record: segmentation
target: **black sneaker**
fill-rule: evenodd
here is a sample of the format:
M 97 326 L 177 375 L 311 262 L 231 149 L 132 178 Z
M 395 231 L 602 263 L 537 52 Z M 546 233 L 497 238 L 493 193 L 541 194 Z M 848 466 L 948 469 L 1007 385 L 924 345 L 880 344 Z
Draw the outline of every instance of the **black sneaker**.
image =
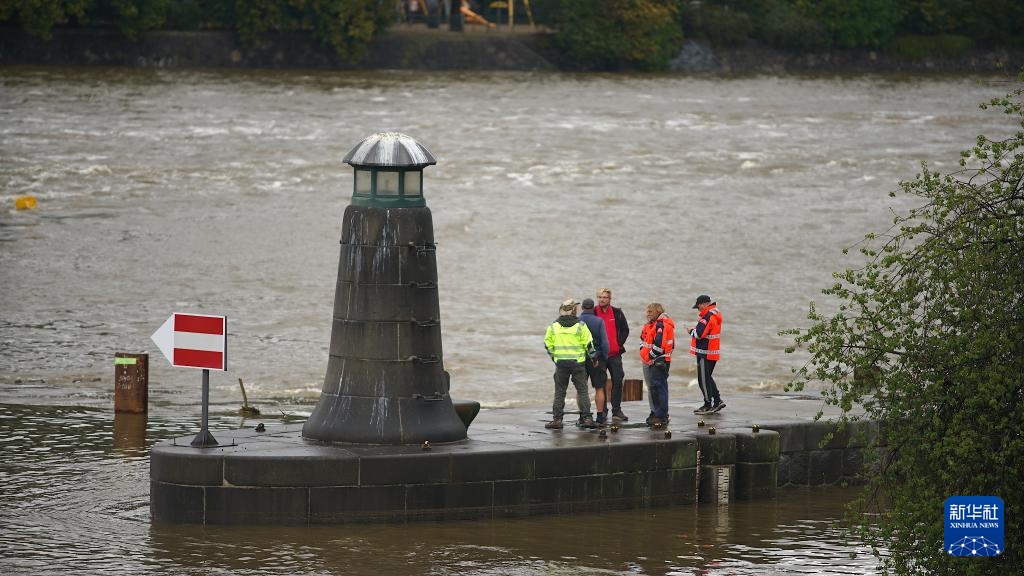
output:
M 606 423 L 606 412 L 598 412 L 596 420 L 596 425 L 599 427 L 604 427 Z
M 545 429 L 563 429 L 563 424 L 561 419 L 555 419 L 545 424 Z
M 720 400 L 713 404 L 708 413 L 716 413 L 720 411 L 727 406 L 726 404 Z
M 712 406 L 706 403 L 701 406 L 693 411 L 694 414 L 708 414 Z
M 628 421 L 629 419 L 622 411 L 621 409 L 613 409 L 612 416 L 613 420 L 624 422 Z

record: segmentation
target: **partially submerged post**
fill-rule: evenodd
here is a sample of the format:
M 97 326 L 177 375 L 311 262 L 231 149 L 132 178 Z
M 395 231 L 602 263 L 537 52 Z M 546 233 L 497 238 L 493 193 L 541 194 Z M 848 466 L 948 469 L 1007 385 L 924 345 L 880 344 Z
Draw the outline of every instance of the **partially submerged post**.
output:
M 114 405 L 116 413 L 124 413 L 145 414 L 148 410 L 148 354 L 115 353 L 115 373 L 114 382 L 115 386 Z
M 344 214 L 328 367 L 320 399 L 301 431 L 304 438 L 322 441 L 379 444 L 412 444 L 452 442 L 466 438 L 466 427 L 457 415 L 447 389 L 443 365 L 435 251 L 431 214 L 423 196 L 423 168 L 437 163 L 432 154 L 411 137 L 398 133 L 377 133 L 363 140 L 342 159 L 355 168 L 353 196 Z

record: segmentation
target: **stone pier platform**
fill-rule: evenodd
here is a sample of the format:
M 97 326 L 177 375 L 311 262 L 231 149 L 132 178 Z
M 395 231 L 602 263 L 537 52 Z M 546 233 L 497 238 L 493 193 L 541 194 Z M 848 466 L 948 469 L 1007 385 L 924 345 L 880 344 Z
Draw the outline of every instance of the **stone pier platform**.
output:
M 191 436 L 160 442 L 151 450 L 151 513 L 154 521 L 206 524 L 322 524 L 364 522 L 391 522 L 580 513 L 599 510 L 641 508 L 694 503 L 721 505 L 733 499 L 772 498 L 779 487 L 857 482 L 863 463 L 863 447 L 879 438 L 876 424 L 862 421 L 827 440 L 835 425 L 813 419 L 825 405 L 813 396 L 736 394 L 726 397 L 728 407 L 719 414 L 698 416 L 691 413 L 698 403 L 689 397 L 672 403 L 668 427 L 651 431 L 643 423 L 649 411 L 647 401 L 623 403 L 623 410 L 631 419 L 616 429 L 585 430 L 572 427 L 567 413 L 565 430 L 545 430 L 549 407 L 483 410 L 469 428 L 467 440 L 446 444 L 399 446 L 328 444 L 302 439 L 300 425 L 267 425 L 265 430 L 212 430 L 221 445 L 213 448 L 191 448 Z

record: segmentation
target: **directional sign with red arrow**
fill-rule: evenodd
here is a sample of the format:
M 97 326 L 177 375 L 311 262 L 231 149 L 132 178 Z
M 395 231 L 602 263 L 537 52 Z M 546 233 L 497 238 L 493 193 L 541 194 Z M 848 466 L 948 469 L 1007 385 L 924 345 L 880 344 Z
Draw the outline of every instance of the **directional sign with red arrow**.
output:
M 227 333 L 225 316 L 219 316 L 173 313 L 151 337 L 151 338 L 171 364 L 176 367 L 187 367 L 226 371 Z

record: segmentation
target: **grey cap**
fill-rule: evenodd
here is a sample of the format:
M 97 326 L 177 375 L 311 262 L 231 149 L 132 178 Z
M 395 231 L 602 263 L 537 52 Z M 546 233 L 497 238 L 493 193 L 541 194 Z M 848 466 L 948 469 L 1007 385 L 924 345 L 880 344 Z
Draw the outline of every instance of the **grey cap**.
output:
M 411 137 L 397 132 L 380 132 L 367 137 L 346 154 L 342 161 L 355 166 L 394 168 L 399 167 L 420 168 L 437 163 L 434 156 L 421 144 Z
M 589 298 L 585 298 L 581 303 L 582 309 L 586 310 L 590 310 L 595 307 L 595 303 L 593 299 Z

